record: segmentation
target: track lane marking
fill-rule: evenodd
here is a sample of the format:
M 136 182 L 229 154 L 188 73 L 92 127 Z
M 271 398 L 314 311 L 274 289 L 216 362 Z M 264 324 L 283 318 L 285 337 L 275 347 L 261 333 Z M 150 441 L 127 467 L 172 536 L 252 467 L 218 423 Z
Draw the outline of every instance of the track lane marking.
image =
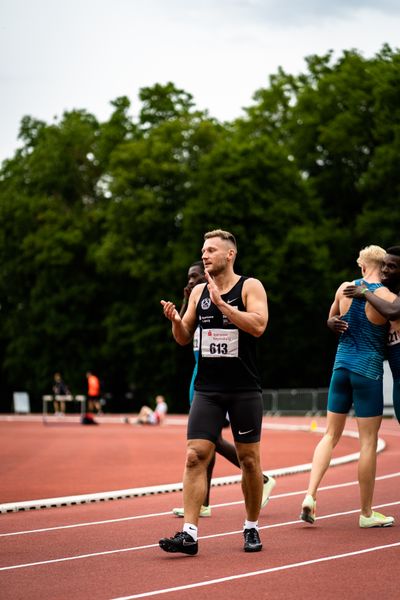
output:
M 158 548 L 158 543 L 134 547 L 124 548 L 72 556 L 29 563 L 25 563 L 0 567 L 0 572 L 18 569 L 52 564 L 69 561 L 121 553 L 153 548 Z M 260 530 L 269 529 L 286 526 L 304 524 L 299 518 L 296 520 L 261 526 L 259 528 Z M 213 534 L 205 536 L 199 536 L 199 540 L 203 540 L 241 534 L 243 529 L 238 530 Z M 360 512 L 359 508 L 347 511 L 319 516 L 317 520 L 322 520 L 336 517 L 345 516 Z M 400 505 L 400 501 L 390 503 L 382 504 L 374 506 L 373 509 L 391 506 Z
M 114 500 L 152 495 L 160 493 L 183 491 L 183 482 L 178 483 L 110 491 L 95 493 L 23 501 L 11 502 L 0 504 L 0 513 L 8 513 L 52 508 Z M 312 463 L 305 463 L 298 465 L 276 469 L 266 473 L 274 477 L 311 471 Z M 310 426 L 304 425 L 263 424 L 262 428 L 280 431 L 292 431 L 311 432 Z M 359 460 L 360 452 L 353 453 L 332 458 L 330 466 L 337 466 Z M 241 475 L 235 475 L 226 477 L 212 478 L 211 486 L 228 485 L 241 482 Z M 359 439 L 358 432 L 346 429 L 342 432 L 342 436 Z M 386 443 L 382 438 L 378 438 L 377 445 L 377 454 L 385 450 Z M 326 428 L 318 427 L 312 433 L 324 433 Z
M 71 524 L 31 530 L 25 530 L 14 532 L 10 532 L 0 533 L 0 537 L 7 537 L 30 534 L 85 527 L 100 525 L 106 525 L 121 522 L 165 516 L 172 516 L 171 510 L 165 512 L 153 513 L 105 520 Z M 318 492 L 327 491 L 351 486 L 358 485 L 358 481 L 354 481 L 320 487 Z M 301 490 L 299 491 L 282 493 L 271 496 L 270 500 L 280 499 L 305 494 L 308 490 Z M 222 508 L 244 504 L 244 500 L 235 501 L 217 504 L 213 504 L 211 508 Z M 393 473 L 377 477 L 375 481 L 382 481 L 400 476 L 400 471 Z
M 178 586 L 171 588 L 166 588 L 132 595 L 113 598 L 113 600 L 133 600 L 157 595 L 203 587 L 232 581 L 240 579 L 262 575 L 311 565 L 340 559 L 347 558 L 396 547 L 400 547 L 400 541 L 395 543 L 373 547 L 351 552 L 322 557 L 301 562 L 288 564 L 261 570 L 234 575 L 203 582 L 198 582 L 182 586 Z

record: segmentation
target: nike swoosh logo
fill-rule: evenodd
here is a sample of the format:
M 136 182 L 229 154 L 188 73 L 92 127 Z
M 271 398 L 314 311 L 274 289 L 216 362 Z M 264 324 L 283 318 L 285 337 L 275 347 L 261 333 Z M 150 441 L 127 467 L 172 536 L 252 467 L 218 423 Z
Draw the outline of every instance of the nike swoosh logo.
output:
M 196 542 L 195 541 L 191 542 L 189 542 L 185 540 L 183 540 L 183 546 L 190 546 L 196 544 Z
M 239 436 L 240 435 L 244 435 L 249 433 L 253 431 L 253 429 L 246 431 L 238 431 Z
M 233 299 L 229 299 L 228 298 L 227 303 L 230 304 L 236 301 L 237 299 L 238 301 L 238 297 L 237 297 Z

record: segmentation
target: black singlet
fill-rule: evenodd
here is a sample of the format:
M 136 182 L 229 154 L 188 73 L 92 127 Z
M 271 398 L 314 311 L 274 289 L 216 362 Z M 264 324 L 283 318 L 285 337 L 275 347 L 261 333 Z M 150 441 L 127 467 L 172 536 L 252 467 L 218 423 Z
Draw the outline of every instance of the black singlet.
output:
M 256 365 L 256 348 L 257 338 L 237 328 L 211 301 L 207 287 L 205 286 L 196 308 L 197 318 L 197 324 L 200 329 L 200 347 L 197 376 L 195 382 L 195 390 L 204 392 L 211 391 L 232 392 L 236 391 L 261 390 L 259 374 Z M 246 277 L 241 276 L 238 281 L 228 293 L 221 295 L 223 300 L 240 311 L 246 310 L 242 300 L 242 289 Z

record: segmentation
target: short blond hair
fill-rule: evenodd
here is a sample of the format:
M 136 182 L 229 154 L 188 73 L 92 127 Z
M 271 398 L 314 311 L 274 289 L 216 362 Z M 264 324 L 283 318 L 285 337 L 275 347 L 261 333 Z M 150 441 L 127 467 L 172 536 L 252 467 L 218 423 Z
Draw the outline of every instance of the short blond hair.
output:
M 218 237 L 223 240 L 228 241 L 230 241 L 237 249 L 237 245 L 236 240 L 233 234 L 227 231 L 220 229 L 215 229 L 217 230 L 210 231 L 204 234 L 204 240 L 215 237 Z
M 377 265 L 381 265 L 386 254 L 386 252 L 383 248 L 376 245 L 369 245 L 361 250 L 357 259 L 357 263 L 359 267 L 361 267 L 366 264 L 369 265 L 373 263 Z

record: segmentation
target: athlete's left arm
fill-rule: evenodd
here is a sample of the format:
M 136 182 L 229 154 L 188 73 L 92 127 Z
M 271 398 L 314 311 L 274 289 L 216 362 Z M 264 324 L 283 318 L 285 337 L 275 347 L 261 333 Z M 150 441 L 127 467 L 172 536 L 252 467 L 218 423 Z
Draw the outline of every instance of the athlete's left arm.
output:
M 264 332 L 268 323 L 268 306 L 267 295 L 263 286 L 259 280 L 253 278 L 249 278 L 244 282 L 242 290 L 242 298 L 247 312 L 237 310 L 236 308 L 225 302 L 221 299 L 218 305 L 219 310 L 235 325 L 240 329 L 256 337 L 260 337 Z
M 365 286 L 356 286 L 352 285 L 345 288 L 344 295 L 348 297 L 361 298 L 365 298 L 381 315 L 390 320 L 395 320 L 400 318 L 400 298 L 385 288 L 378 288 L 375 292 L 370 290 Z

